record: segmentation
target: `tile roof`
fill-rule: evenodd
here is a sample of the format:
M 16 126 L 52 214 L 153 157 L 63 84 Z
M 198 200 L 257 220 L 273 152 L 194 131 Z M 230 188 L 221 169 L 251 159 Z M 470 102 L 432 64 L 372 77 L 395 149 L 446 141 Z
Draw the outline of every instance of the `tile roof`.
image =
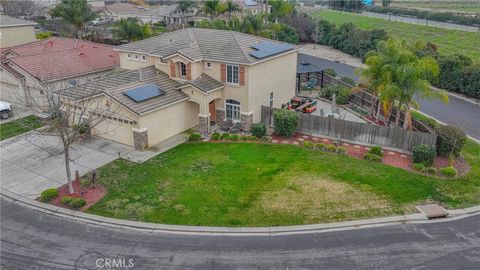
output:
M 105 94 L 135 113 L 141 115 L 153 110 L 170 104 L 177 101 L 188 99 L 187 95 L 177 89 L 181 84 L 169 78 L 167 74 L 157 70 L 154 66 L 144 68 L 121 72 L 86 84 L 65 89 L 58 92 L 59 94 L 69 98 L 77 99 L 84 98 L 99 94 Z M 147 84 L 155 84 L 165 91 L 165 95 L 153 98 L 140 102 L 136 102 L 122 93 L 128 90 Z M 140 71 L 142 78 L 140 80 Z
M 3 49 L 2 53 L 9 51 L 16 55 L 6 60 L 9 65 L 13 64 L 31 75 L 41 81 L 48 81 L 74 77 L 112 69 L 119 67 L 119 59 L 118 52 L 114 51 L 112 46 L 80 40 L 65 38 L 54 37 L 46 39 Z
M 117 47 L 118 51 L 127 51 L 155 55 L 161 57 L 168 57 L 177 54 L 182 55 L 194 61 L 201 60 L 208 60 L 222 62 L 249 64 L 264 60 L 262 59 L 257 59 L 248 54 L 254 50 L 250 45 L 263 41 L 268 40 L 274 43 L 283 43 L 260 37 L 232 31 L 197 28 L 188 28 L 184 29 L 165 33 L 155 37 L 127 44 Z M 298 50 L 295 46 L 291 51 Z
M 224 86 L 224 84 L 216 80 L 205 74 L 202 74 L 201 76 L 194 80 L 190 82 L 187 82 L 180 87 L 191 85 L 200 90 L 206 93 L 213 90 L 218 89 Z
M 1 14 L 0 15 L 0 28 L 5 27 L 18 26 L 31 25 L 35 25 L 38 24 L 32 21 L 25 20 L 9 16 Z

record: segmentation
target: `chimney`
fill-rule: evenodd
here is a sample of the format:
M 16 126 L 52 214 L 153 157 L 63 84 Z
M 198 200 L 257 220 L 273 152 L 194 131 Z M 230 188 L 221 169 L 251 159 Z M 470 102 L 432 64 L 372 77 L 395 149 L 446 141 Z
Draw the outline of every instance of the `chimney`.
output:
M 143 81 L 143 68 L 140 68 L 139 71 L 139 81 Z

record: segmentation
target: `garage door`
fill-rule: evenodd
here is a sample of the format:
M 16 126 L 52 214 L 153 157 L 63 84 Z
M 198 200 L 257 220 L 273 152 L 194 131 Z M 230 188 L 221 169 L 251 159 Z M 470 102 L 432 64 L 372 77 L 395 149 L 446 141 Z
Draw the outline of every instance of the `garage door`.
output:
M 133 134 L 132 129 L 134 126 L 127 123 L 123 123 L 118 121 L 106 119 L 93 128 L 92 129 L 92 135 L 93 135 L 124 144 L 126 145 L 133 146 Z
M 11 103 L 24 105 L 25 103 L 25 98 L 23 90 L 19 89 L 19 86 L 3 82 L 0 82 L 0 100 L 6 101 Z

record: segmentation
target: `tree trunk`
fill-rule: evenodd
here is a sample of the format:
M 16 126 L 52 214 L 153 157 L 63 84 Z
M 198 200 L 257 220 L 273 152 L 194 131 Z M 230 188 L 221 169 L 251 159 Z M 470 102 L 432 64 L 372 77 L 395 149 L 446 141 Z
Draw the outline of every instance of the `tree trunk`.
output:
M 371 96 L 372 94 L 371 99 L 371 103 L 370 114 L 372 117 L 376 117 L 375 112 L 375 108 L 376 102 L 374 102 L 378 99 L 376 99 L 374 94 L 372 91 Z
M 399 103 L 399 105 L 396 112 L 396 116 L 395 125 L 398 126 L 400 125 L 401 109 L 401 106 Z
M 379 115 L 380 117 L 381 111 L 382 103 L 379 98 L 378 100 L 377 98 L 377 106 L 375 116 L 378 120 Z
M 403 125 L 403 129 L 411 129 L 411 114 L 410 116 L 411 109 L 409 104 L 408 104 L 404 107 L 406 108 L 405 113 L 405 117 Z
M 64 147 L 65 166 L 67 176 L 68 186 L 69 193 L 72 194 L 75 192 L 74 189 L 71 178 L 70 166 L 69 151 L 68 147 Z

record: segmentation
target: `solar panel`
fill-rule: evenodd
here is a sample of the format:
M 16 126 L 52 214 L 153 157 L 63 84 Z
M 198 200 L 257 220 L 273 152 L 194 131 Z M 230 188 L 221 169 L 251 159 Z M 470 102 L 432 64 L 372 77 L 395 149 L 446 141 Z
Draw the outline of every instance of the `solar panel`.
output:
M 252 56 L 258 59 L 264 58 L 269 56 L 283 52 L 289 50 L 293 48 L 293 46 L 288 44 L 276 44 L 272 42 L 268 41 L 265 41 L 251 45 L 251 47 L 257 50 L 250 53 Z
M 135 102 L 139 102 L 147 100 L 155 97 L 160 96 L 165 94 L 166 93 L 157 86 L 158 85 L 150 84 L 146 84 L 148 85 L 143 85 L 139 87 L 128 90 L 123 92 L 123 94 L 134 100 Z

